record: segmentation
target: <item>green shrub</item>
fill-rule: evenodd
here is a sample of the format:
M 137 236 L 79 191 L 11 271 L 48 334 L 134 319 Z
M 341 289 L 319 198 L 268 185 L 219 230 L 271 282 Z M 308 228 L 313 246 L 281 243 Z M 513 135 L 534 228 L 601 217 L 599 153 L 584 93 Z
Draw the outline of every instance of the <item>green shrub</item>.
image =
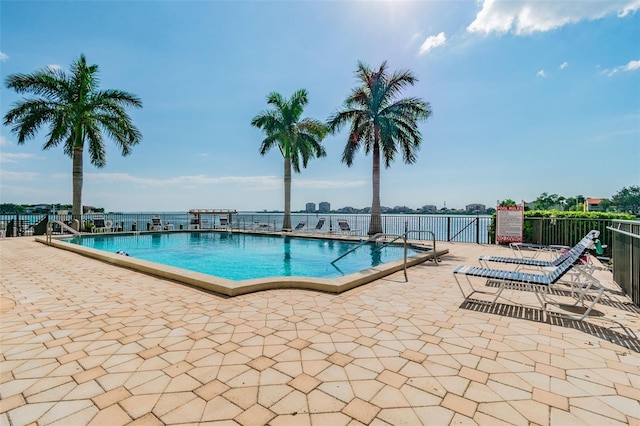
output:
M 562 244 L 571 246 L 585 236 L 590 230 L 595 229 L 605 232 L 602 221 L 610 221 L 614 219 L 623 220 L 634 220 L 635 216 L 624 213 L 596 212 L 565 211 L 553 210 L 531 210 L 523 212 L 525 217 L 523 235 L 524 242 L 546 244 Z M 489 231 L 491 241 L 495 241 L 495 222 L 496 216 L 494 212 Z M 610 242 L 605 240 L 606 245 Z M 545 220 L 535 220 L 540 218 Z

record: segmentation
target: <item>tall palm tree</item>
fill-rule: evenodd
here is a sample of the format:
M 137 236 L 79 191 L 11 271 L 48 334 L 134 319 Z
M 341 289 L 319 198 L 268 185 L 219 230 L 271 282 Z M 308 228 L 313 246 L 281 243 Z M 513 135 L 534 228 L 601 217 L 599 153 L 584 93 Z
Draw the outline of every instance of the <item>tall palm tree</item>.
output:
M 327 133 L 327 127 L 318 120 L 307 118 L 301 119 L 304 107 L 309 103 L 306 89 L 300 89 L 293 94 L 289 100 L 276 92 L 270 93 L 267 97 L 267 104 L 274 107 L 261 112 L 253 118 L 251 124 L 265 132 L 266 136 L 260 146 L 260 154 L 265 155 L 272 147 L 277 146 L 284 158 L 284 193 L 285 201 L 283 231 L 291 231 L 291 209 L 290 205 L 291 193 L 291 169 L 300 174 L 300 164 L 305 168 L 310 158 L 319 158 L 327 155 L 321 143 Z
M 432 113 L 429 103 L 413 97 L 396 99 L 407 85 L 413 85 L 417 80 L 410 71 L 398 71 L 389 76 L 387 69 L 387 63 L 385 60 L 377 70 L 371 70 L 368 65 L 359 61 L 356 76 L 361 85 L 355 88 L 345 101 L 342 109 L 329 118 L 328 125 L 330 132 L 334 133 L 338 131 L 347 123 L 351 124 L 348 139 L 342 155 L 342 161 L 350 167 L 358 150 L 363 147 L 366 154 L 372 153 L 373 165 L 372 178 L 373 194 L 370 224 L 368 234 L 372 235 L 382 232 L 382 226 L 380 202 L 380 155 L 384 157 L 385 167 L 389 167 L 398 151 L 402 152 L 404 163 L 411 164 L 416 161 L 416 154 L 421 142 L 421 135 L 417 126 L 418 120 L 426 120 Z
M 6 86 L 20 93 L 28 93 L 36 96 L 16 102 L 4 118 L 4 125 L 13 125 L 11 130 L 18 135 L 18 144 L 23 144 L 26 140 L 33 139 L 42 125 L 49 124 L 48 139 L 42 149 L 49 149 L 63 143 L 65 153 L 72 158 L 73 201 L 72 208 L 72 216 L 81 223 L 82 212 L 83 154 L 86 141 L 90 158 L 92 164 L 99 168 L 104 167 L 106 163 L 106 157 L 103 133 L 115 141 L 123 156 L 130 154 L 132 147 L 140 142 L 142 136 L 125 110 L 127 106 L 139 108 L 143 106 L 141 100 L 133 94 L 117 90 L 98 90 L 98 65 L 87 65 L 85 57 L 82 53 L 78 59 L 72 63 L 68 74 L 58 68 L 46 67 L 31 74 L 13 74 L 6 77 Z

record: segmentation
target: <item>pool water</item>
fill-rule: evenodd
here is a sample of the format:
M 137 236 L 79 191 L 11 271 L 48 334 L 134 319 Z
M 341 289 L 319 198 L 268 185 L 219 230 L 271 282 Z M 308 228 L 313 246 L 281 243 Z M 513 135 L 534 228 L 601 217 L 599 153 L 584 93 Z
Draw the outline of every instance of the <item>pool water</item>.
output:
M 175 232 L 132 235 L 107 235 L 76 238 L 65 241 L 113 253 L 121 251 L 132 257 L 234 280 L 240 280 L 278 276 L 298 276 L 328 278 L 334 278 L 353 273 L 385 263 L 403 258 L 404 250 L 401 246 L 387 246 L 383 248 L 375 244 L 368 244 L 349 254 L 332 265 L 332 261 L 357 245 L 359 243 L 332 240 L 219 232 Z M 410 249 L 408 255 L 417 253 Z

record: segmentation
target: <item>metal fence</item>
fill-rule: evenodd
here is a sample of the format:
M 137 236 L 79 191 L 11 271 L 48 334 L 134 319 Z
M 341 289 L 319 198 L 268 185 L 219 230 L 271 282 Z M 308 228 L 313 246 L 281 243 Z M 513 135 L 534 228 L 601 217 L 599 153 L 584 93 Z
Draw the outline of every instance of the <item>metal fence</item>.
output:
M 383 232 L 389 234 L 403 234 L 406 230 L 428 230 L 434 232 L 438 241 L 447 241 L 486 244 L 491 243 L 489 231 L 491 220 L 491 216 L 465 215 L 386 215 L 382 216 Z M 83 220 L 80 228 L 81 232 L 91 232 L 95 221 L 98 217 L 110 222 L 114 231 L 122 231 L 126 232 L 151 230 L 154 217 L 158 217 L 165 228 L 178 230 L 190 228 L 193 216 L 185 212 L 145 212 L 141 213 L 123 213 L 89 214 L 83 215 Z M 292 228 L 304 222 L 303 230 L 310 230 L 320 233 L 339 233 L 338 221 L 346 221 L 349 225 L 353 235 L 366 236 L 368 231 L 370 216 L 357 214 L 309 214 L 295 213 L 291 216 Z M 7 229 L 7 236 L 42 235 L 46 229 L 46 223 L 50 221 L 61 221 L 67 224 L 71 223 L 71 215 L 43 214 L 0 214 L 0 224 Z M 241 213 L 232 215 L 231 225 L 232 229 L 275 231 L 281 230 L 283 222 L 283 213 Z M 208 229 L 221 228 L 220 218 L 228 215 L 202 214 L 198 229 Z M 431 238 L 425 234 L 412 234 L 412 238 Z M 54 233 L 62 233 L 60 227 L 54 224 Z M 315 229 L 320 219 L 325 219 L 321 228 Z
M 524 241 L 528 243 L 532 243 L 548 245 L 551 244 L 573 246 L 592 230 L 597 230 L 601 232 L 599 238 L 605 248 L 605 256 L 611 257 L 611 250 L 612 234 L 608 227 L 613 226 L 614 219 L 561 218 L 545 217 L 526 217 L 524 225 Z
M 632 300 L 635 305 L 640 307 L 640 221 L 632 221 L 614 220 L 612 225 L 606 229 L 613 234 L 612 243 L 613 272 L 614 280 L 625 292 Z
M 467 215 L 415 214 L 405 215 L 383 214 L 382 219 L 383 232 L 389 234 L 403 234 L 406 230 L 428 230 L 434 233 L 437 241 L 489 244 L 494 243 L 495 218 L 488 215 Z M 524 242 L 543 244 L 554 244 L 572 246 L 586 235 L 590 230 L 595 229 L 601 231 L 600 240 L 605 247 L 605 256 L 611 256 L 612 234 L 610 227 L 614 226 L 614 219 L 557 218 L 526 217 L 524 225 Z M 189 229 L 193 216 L 186 212 L 142 212 L 140 213 L 121 213 L 89 214 L 83 215 L 82 232 L 91 232 L 94 220 L 99 217 L 111 222 L 114 231 L 147 231 L 152 229 L 153 217 L 159 217 L 165 229 Z M 319 233 L 335 233 L 339 231 L 337 223 L 343 220 L 349 224 L 353 235 L 366 236 L 368 231 L 370 216 L 363 214 L 312 214 L 294 213 L 291 217 L 292 228 L 304 221 L 304 230 L 313 230 Z M 70 225 L 71 215 L 38 214 L 12 215 L 0 215 L 0 225 L 7 229 L 6 236 L 17 236 L 45 234 L 46 222 L 58 220 Z M 248 230 L 278 231 L 282 229 L 283 213 L 239 213 L 232 215 L 231 227 L 235 229 Z M 220 224 L 220 218 L 228 215 L 202 214 L 199 229 L 210 229 L 226 227 Z M 412 238 L 431 238 L 424 234 L 412 234 Z M 316 226 L 321 219 L 325 219 L 322 227 L 316 230 Z M 60 228 L 54 225 L 54 232 L 63 232 Z

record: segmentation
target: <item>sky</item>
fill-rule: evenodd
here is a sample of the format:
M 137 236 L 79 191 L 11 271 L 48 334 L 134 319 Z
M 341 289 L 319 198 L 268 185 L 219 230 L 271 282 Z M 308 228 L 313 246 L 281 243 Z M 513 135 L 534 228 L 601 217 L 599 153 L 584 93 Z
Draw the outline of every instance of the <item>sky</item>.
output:
M 193 208 L 252 210 L 283 210 L 283 157 L 277 149 L 261 156 L 258 150 L 265 134 L 250 125 L 252 118 L 267 108 L 266 96 L 274 91 L 288 97 L 298 89 L 306 88 L 310 99 L 302 116 L 324 121 L 337 111 L 358 82 L 355 73 L 359 60 L 375 69 L 386 60 L 390 71 L 410 70 L 418 80 L 400 95 L 429 101 L 434 114 L 418 125 L 423 139 L 414 165 L 405 165 L 400 157 L 381 173 L 381 205 L 417 208 L 427 205 L 457 209 L 476 202 L 494 207 L 498 200 L 532 201 L 544 192 L 569 197 L 609 198 L 624 187 L 640 184 L 640 0 L 572 1 L 293 1 L 1 1 L 0 6 L 0 111 L 3 115 L 24 97 L 5 87 L 7 75 L 33 72 L 46 66 L 65 69 L 82 54 L 99 67 L 100 89 L 119 89 L 138 95 L 145 106 L 128 111 L 144 139 L 124 158 L 112 141 L 106 141 L 106 167 L 96 169 L 85 154 L 83 203 L 111 211 L 186 211 Z M 0 126 L 0 202 L 21 204 L 72 203 L 72 162 L 60 146 L 42 151 L 49 126 L 20 146 L 10 126 Z M 322 141 L 328 156 L 312 160 L 300 174 L 293 174 L 292 210 L 302 210 L 308 202 L 363 208 L 371 205 L 372 158 L 360 150 L 351 168 L 340 162 L 348 131 L 347 127 Z

